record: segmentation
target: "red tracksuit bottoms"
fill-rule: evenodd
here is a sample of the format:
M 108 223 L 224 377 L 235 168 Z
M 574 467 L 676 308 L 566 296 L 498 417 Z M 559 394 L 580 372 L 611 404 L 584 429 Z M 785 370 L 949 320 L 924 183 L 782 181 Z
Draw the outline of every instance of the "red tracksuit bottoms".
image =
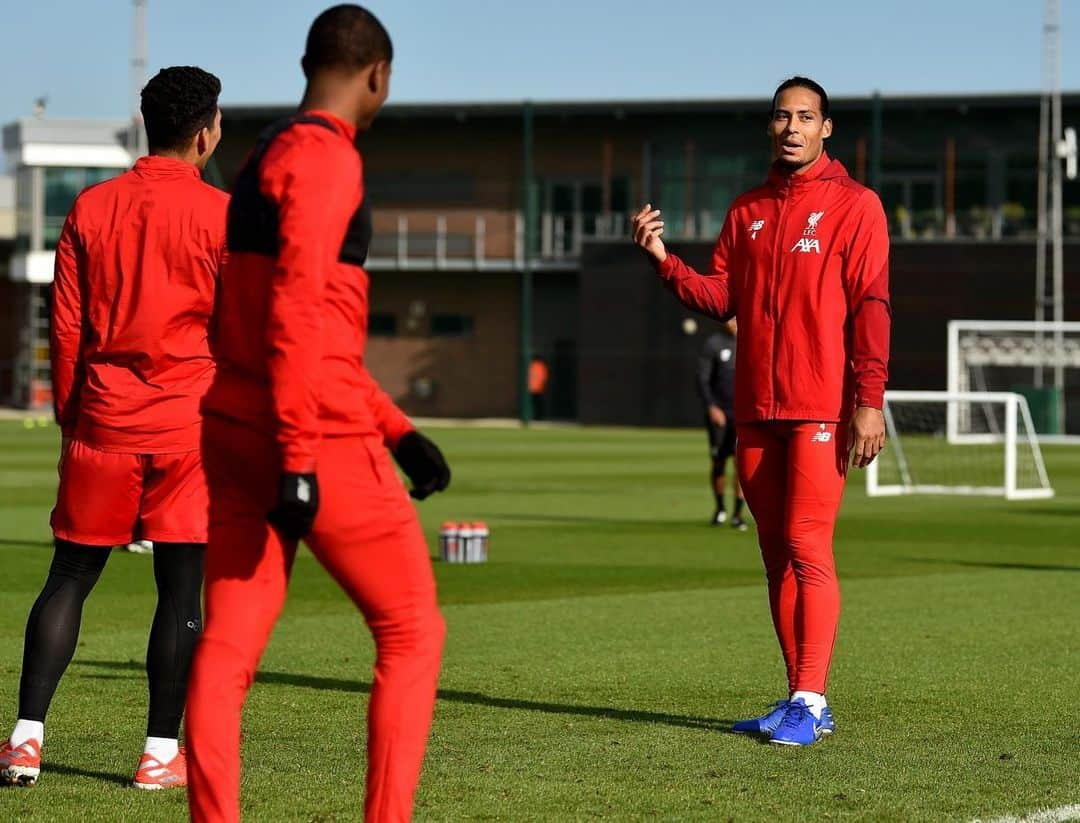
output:
M 790 693 L 801 690 L 825 693 L 840 609 L 840 595 L 833 554 L 833 533 L 846 479 L 847 424 L 776 421 L 739 425 L 737 449 L 738 471 L 745 497 L 757 524 L 760 545 L 767 577 L 771 613 L 786 667 Z
M 306 541 L 315 557 L 360 609 L 374 637 L 377 655 L 368 714 L 368 763 L 365 815 L 366 821 L 409 821 L 432 717 L 446 625 L 437 607 L 435 585 L 426 543 L 414 511 L 380 438 L 369 436 L 322 438 L 317 455 L 320 507 L 312 533 Z M 297 545 L 283 541 L 264 519 L 277 498 L 278 452 L 273 440 L 246 427 L 210 417 L 204 426 L 204 455 L 211 497 L 209 540 L 206 558 L 206 625 L 192 668 L 186 718 L 189 753 L 189 803 L 194 823 L 239 820 L 241 709 L 283 602 Z

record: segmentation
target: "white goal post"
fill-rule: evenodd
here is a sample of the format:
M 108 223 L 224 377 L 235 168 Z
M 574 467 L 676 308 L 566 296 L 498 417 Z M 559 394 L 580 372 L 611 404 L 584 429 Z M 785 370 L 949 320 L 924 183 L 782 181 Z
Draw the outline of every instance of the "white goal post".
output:
M 1043 442 L 1080 443 L 1080 322 L 953 320 L 948 323 L 947 390 L 951 392 L 1019 392 L 1025 394 L 1033 405 L 1035 426 Z M 949 409 L 948 435 L 951 442 L 971 442 L 965 413 L 971 408 L 956 404 Z
M 883 407 L 887 434 L 886 448 L 866 470 L 868 496 L 916 494 L 1001 496 L 1009 500 L 1048 498 L 1054 496 L 1025 396 L 1015 392 L 898 391 L 887 390 Z M 954 425 L 964 430 L 953 434 Z

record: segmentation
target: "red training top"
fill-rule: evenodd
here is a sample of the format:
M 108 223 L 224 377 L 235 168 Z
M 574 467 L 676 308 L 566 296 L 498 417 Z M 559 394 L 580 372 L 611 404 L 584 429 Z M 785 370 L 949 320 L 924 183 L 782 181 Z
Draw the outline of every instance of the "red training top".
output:
M 203 182 L 197 167 L 175 158 L 148 156 L 140 158 L 131 171 L 85 189 L 77 198 L 65 222 L 56 250 L 51 321 L 51 363 L 56 416 L 63 432 L 102 450 L 144 453 L 166 453 L 199 449 L 201 421 L 198 404 L 212 381 L 214 368 L 208 337 L 217 277 L 224 253 L 227 194 Z
M 363 202 L 362 162 L 354 144 L 355 128 L 328 112 L 313 111 L 277 128 L 264 152 L 257 149 L 240 175 L 229 214 L 229 256 L 221 276 L 217 321 L 219 371 L 204 403 L 204 413 L 242 422 L 276 437 L 281 450 L 283 472 L 315 472 L 315 456 L 320 436 L 378 434 L 391 449 L 413 426 L 369 374 L 363 362 L 367 335 L 369 278 L 355 257 L 344 253 L 347 233 Z M 252 189 L 241 191 L 245 174 L 251 175 Z M 251 231 L 272 234 L 252 241 Z M 247 235 L 236 229 L 243 222 Z
M 804 174 L 788 175 L 773 166 L 766 183 L 741 195 L 730 208 L 715 247 L 710 273 L 701 276 L 672 253 L 656 267 L 667 285 L 686 306 L 716 318 L 737 317 L 735 412 L 737 423 L 780 419 L 837 422 L 849 419 L 856 404 L 881 409 L 888 372 L 890 317 L 888 286 L 889 241 L 885 214 L 876 193 L 851 179 L 842 164 L 824 155 Z

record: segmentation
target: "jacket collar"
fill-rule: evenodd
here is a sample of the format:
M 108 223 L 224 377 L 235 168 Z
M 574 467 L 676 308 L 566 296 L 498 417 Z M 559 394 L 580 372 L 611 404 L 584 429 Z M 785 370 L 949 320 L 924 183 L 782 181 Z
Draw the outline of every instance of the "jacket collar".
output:
M 847 176 L 847 172 L 842 163 L 831 158 L 823 151 L 821 155 L 810 168 L 801 174 L 792 174 L 785 171 L 778 163 L 774 162 L 770 168 L 768 179 L 769 185 L 782 192 L 797 190 L 823 179 Z
M 134 172 L 142 177 L 158 179 L 173 177 L 193 177 L 197 179 L 201 178 L 201 174 L 198 168 L 190 163 L 176 158 L 157 155 L 149 155 L 138 158 L 133 168 Z

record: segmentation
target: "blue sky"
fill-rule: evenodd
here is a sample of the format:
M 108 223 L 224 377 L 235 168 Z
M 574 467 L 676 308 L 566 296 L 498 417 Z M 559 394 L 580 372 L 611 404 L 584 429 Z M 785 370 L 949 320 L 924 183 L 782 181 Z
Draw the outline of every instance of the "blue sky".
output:
M 778 81 L 796 72 L 813 76 L 834 94 L 1015 91 L 1040 88 L 1041 0 L 907 0 L 903 4 L 874 0 L 764 1 L 676 0 L 648 3 L 637 0 L 371 0 L 369 6 L 391 30 L 396 50 L 392 99 L 400 101 L 766 97 Z M 10 0 L 4 4 L 0 76 L 0 124 L 30 113 L 33 98 L 47 93 L 49 116 L 125 117 L 130 111 L 131 3 L 127 0 Z M 303 83 L 298 64 L 306 28 L 328 0 L 148 0 L 150 73 L 167 64 L 195 63 L 217 73 L 223 81 L 225 103 L 291 102 L 299 98 Z M 1080 0 L 1063 0 L 1063 86 L 1080 90 Z

